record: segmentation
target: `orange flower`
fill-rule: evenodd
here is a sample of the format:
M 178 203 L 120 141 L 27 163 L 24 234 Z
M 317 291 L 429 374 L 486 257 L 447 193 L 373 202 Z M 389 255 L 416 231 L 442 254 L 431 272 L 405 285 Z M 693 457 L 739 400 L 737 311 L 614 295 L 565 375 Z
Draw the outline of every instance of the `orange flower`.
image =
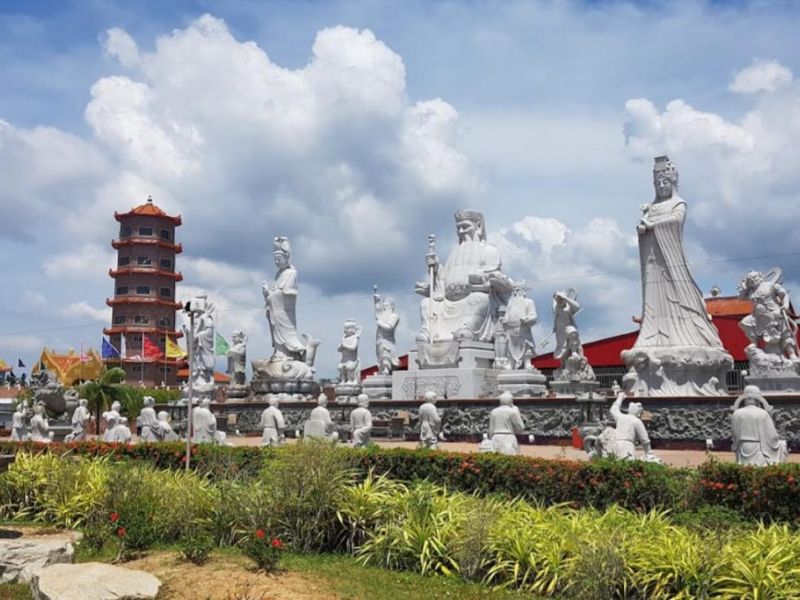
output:
M 262 539 L 265 537 L 265 533 L 263 529 L 257 529 L 255 533 L 255 535 L 258 539 Z

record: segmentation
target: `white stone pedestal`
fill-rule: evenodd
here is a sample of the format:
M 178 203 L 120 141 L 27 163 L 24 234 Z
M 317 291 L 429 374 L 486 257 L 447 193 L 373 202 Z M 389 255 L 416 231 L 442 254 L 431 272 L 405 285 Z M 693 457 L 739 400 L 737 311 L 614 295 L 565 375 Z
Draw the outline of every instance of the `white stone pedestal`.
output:
M 509 392 L 516 397 L 544 397 L 547 393 L 546 380 L 546 376 L 536 369 L 528 370 L 516 370 L 498 371 L 497 386 L 499 392 Z
M 335 400 L 337 404 L 357 404 L 357 396 L 362 393 L 362 388 L 361 384 L 342 383 L 338 383 L 334 385 Z
M 745 377 L 745 383 L 749 385 L 754 385 L 758 386 L 762 394 L 767 395 L 789 394 L 800 393 L 800 376 L 796 375 L 752 376 L 749 375 Z
M 392 375 L 377 373 L 368 377 L 362 381 L 363 392 L 366 393 L 371 400 L 392 399 Z
M 577 397 L 585 394 L 595 392 L 601 384 L 597 381 L 573 381 L 563 380 L 561 381 L 550 381 L 550 387 L 557 397 L 573 396 Z

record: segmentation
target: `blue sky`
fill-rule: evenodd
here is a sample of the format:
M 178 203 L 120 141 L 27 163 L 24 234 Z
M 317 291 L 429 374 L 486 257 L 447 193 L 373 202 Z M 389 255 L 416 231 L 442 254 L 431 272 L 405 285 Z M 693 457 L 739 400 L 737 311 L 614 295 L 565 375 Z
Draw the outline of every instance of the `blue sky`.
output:
M 401 343 L 409 346 L 418 323 L 412 284 L 424 274 L 424 237 L 436 232 L 443 252 L 454 242 L 452 211 L 465 205 L 485 210 L 491 238 L 501 248 L 509 275 L 527 279 L 541 315 L 541 338 L 551 325 L 547 299 L 556 287 L 577 286 L 586 309 L 581 324 L 586 339 L 628 330 L 640 304 L 634 231 L 639 205 L 651 198 L 650 167 L 653 154 L 669 153 L 681 171 L 682 195 L 688 200 L 687 251 L 701 287 L 734 292 L 739 276 L 750 267 L 782 266 L 790 289 L 800 278 L 797 258 L 800 242 L 792 217 L 798 207 L 800 111 L 798 32 L 800 9 L 794 2 L 206 2 L 0 2 L 0 203 L 6 217 L 0 228 L 0 267 L 8 283 L 0 292 L 0 358 L 33 357 L 43 343 L 60 348 L 98 342 L 113 284 L 106 273 L 115 226 L 113 210 L 126 210 L 152 193 L 160 205 L 182 214 L 184 293 L 203 290 L 218 298 L 223 335 L 239 325 L 250 332 L 252 356 L 270 352 L 258 294 L 261 280 L 272 278 L 269 242 L 278 233 L 291 236 L 301 277 L 300 328 L 321 338 L 320 374 L 332 376 L 341 321 L 354 316 L 365 325 L 362 362 L 372 362 L 371 283 L 396 296 L 403 318 Z M 785 256 L 729 262 L 734 257 Z

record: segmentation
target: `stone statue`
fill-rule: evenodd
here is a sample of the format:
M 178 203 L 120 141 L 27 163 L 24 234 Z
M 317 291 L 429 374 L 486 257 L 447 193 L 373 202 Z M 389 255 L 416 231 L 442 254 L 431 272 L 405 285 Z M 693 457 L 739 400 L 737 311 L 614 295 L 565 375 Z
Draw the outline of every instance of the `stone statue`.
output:
M 192 443 L 222 443 L 225 438 L 217 434 L 223 433 L 217 431 L 217 421 L 210 409 L 210 399 L 204 397 L 197 406 L 192 410 Z
M 510 279 L 502 273 L 500 256 L 496 248 L 487 242 L 486 228 L 483 214 L 473 210 L 460 210 L 455 215 L 459 243 L 450 255 L 444 265 L 440 264 L 435 251 L 433 238 L 429 238 L 429 249 L 425 259 L 428 270 L 428 281 L 416 283 L 415 292 L 424 296 L 421 305 L 422 327 L 416 339 L 421 342 L 430 342 L 460 340 L 472 340 L 492 343 L 494 338 L 494 332 L 500 307 L 506 304 L 511 287 Z
M 165 432 L 162 430 L 161 425 L 154 408 L 155 401 L 153 397 L 149 396 L 145 396 L 143 400 L 145 406 L 141 409 L 138 421 L 141 428 L 140 439 L 143 442 L 156 442 L 163 441 Z
M 425 401 L 419 408 L 420 435 L 419 442 L 420 447 L 431 449 L 437 449 L 439 440 L 441 433 L 441 419 L 436 408 L 437 398 L 436 392 L 432 391 L 426 391 L 424 395 Z
M 197 389 L 210 392 L 214 385 L 215 347 L 215 319 L 214 312 L 215 308 L 212 302 L 208 302 L 205 295 L 198 298 L 205 300 L 203 308 L 195 312 L 194 329 L 192 341 L 193 347 L 193 358 L 194 364 L 192 382 L 193 387 Z
M 161 430 L 163 433 L 163 441 L 170 442 L 179 440 L 177 433 L 173 429 L 170 423 L 169 414 L 165 411 L 160 411 L 157 416 Z
M 296 323 L 296 305 L 298 294 L 298 272 L 291 262 L 291 250 L 289 240 L 285 237 L 279 236 L 274 239 L 273 250 L 273 257 L 277 270 L 274 280 L 263 284 L 262 289 L 265 302 L 266 316 L 269 324 L 273 348 L 273 356 L 263 367 L 254 363 L 254 367 L 266 369 L 266 376 L 285 379 L 313 379 L 313 367 L 316 351 L 319 342 L 306 335 L 299 336 Z
M 127 417 L 120 416 L 112 430 L 111 437 L 112 442 L 128 444 L 132 443 L 132 433 L 130 429 Z
M 736 456 L 737 463 L 743 465 L 763 466 L 784 463 L 787 455 L 786 442 L 780 439 L 771 416 L 772 408 L 755 385 L 747 385 L 742 394 L 734 403 L 732 419 L 732 449 Z
M 686 203 L 677 193 L 679 173 L 666 156 L 656 157 L 653 174 L 656 197 L 653 203 L 641 205 L 642 216 L 637 227 L 639 243 L 643 297 L 640 332 L 633 348 L 622 352 L 622 357 L 629 370 L 623 381 L 627 386 L 652 396 L 679 396 L 720 395 L 727 392 L 718 385 L 733 366 L 732 357 L 725 350 L 707 312 L 703 297 L 688 268 L 683 247 L 683 231 L 686 214 Z
M 112 433 L 113 429 L 118 423 L 120 419 L 120 415 L 121 405 L 118 401 L 114 401 L 111 406 L 111 410 L 103 412 L 102 417 L 106 423 L 106 427 L 103 438 L 103 441 L 108 442 L 112 442 Z
M 87 429 L 89 422 L 93 419 L 87 406 L 88 402 L 86 398 L 80 398 L 71 418 L 72 431 L 65 438 L 65 442 L 70 442 L 85 441 Z
M 561 367 L 555 371 L 553 379 L 561 381 L 595 381 L 595 375 L 584 354 L 579 332 L 577 328 L 575 317 L 582 309 L 577 301 L 577 292 L 573 287 L 568 290 L 556 292 L 553 297 L 554 326 L 553 330 L 556 340 L 556 347 L 554 351 L 554 358 L 561 361 Z
M 615 422 L 615 429 L 614 442 L 611 453 L 618 458 L 625 459 L 637 459 L 635 447 L 638 442 L 644 450 L 643 460 L 650 462 L 661 462 L 651 451 L 650 438 L 640 417 L 643 411 L 642 403 L 634 402 L 629 403 L 627 414 L 622 412 L 621 407 L 627 395 L 621 391 L 610 408 L 610 413 Z
M 739 297 L 751 301 L 753 306 L 751 314 L 741 320 L 740 326 L 751 343 L 746 350 L 749 360 L 749 375 L 757 377 L 783 376 L 796 377 L 800 374 L 800 360 L 797 347 L 797 324 L 789 311 L 790 303 L 789 293 L 782 286 L 782 271 L 778 268 L 773 268 L 766 276 L 758 271 L 751 271 L 742 278 L 739 287 Z
M 508 363 L 508 368 L 516 370 L 523 369 L 532 370 L 532 359 L 535 355 L 535 346 L 532 333 L 532 329 L 537 321 L 537 314 L 534 301 L 526 296 L 525 281 L 517 281 L 512 284 L 512 295 L 508 301 L 504 315 L 500 318 L 506 346 L 506 356 Z
M 246 351 L 247 337 L 240 329 L 232 332 L 232 342 L 227 352 L 228 364 L 227 372 L 232 376 L 234 385 L 238 386 L 242 386 L 246 385 Z
M 27 421 L 30 417 L 28 402 L 26 400 L 22 400 L 17 406 L 15 411 L 12 416 L 12 422 L 11 441 L 19 441 L 19 442 L 28 440 L 30 436 L 28 429 Z
M 52 441 L 53 435 L 49 428 L 49 423 L 45 411 L 44 405 L 36 403 L 33 408 L 34 413 L 30 421 L 30 438 L 32 442 L 49 443 Z
M 491 411 L 489 422 L 489 437 L 497 453 L 508 455 L 519 455 L 519 447 L 516 435 L 524 433 L 525 426 L 518 408 L 513 405 L 513 395 L 509 392 L 503 392 L 499 398 L 500 405 Z
M 335 429 L 335 425 L 327 408 L 328 398 L 324 393 L 319 395 L 318 400 L 318 406 L 312 410 L 308 421 L 306 421 L 304 436 L 310 438 L 314 437 L 327 439 L 331 441 L 337 441 L 339 436 Z
M 360 378 L 358 354 L 358 346 L 362 329 L 353 319 L 348 319 L 344 324 L 344 330 L 342 339 L 337 349 L 341 356 L 337 367 L 339 374 L 339 383 L 344 384 L 356 385 L 360 382 Z
M 399 361 L 396 355 L 395 346 L 396 342 L 395 333 L 399 323 L 399 316 L 396 311 L 394 303 L 387 300 L 382 300 L 375 285 L 373 294 L 376 324 L 376 356 L 379 373 L 386 375 L 391 374 L 393 370 L 399 366 Z
M 357 399 L 358 403 L 357 408 L 353 409 L 350 415 L 350 422 L 352 434 L 352 445 L 357 448 L 362 447 L 367 447 L 370 442 L 372 427 L 372 417 L 368 408 L 369 404 L 369 397 L 365 394 L 360 394 Z
M 494 444 L 492 442 L 489 438 L 487 433 L 482 433 L 482 440 L 479 445 L 478 450 L 479 453 L 491 453 L 495 452 Z
M 274 446 L 283 445 L 285 438 L 284 434 L 285 424 L 285 420 L 279 408 L 279 399 L 272 396 L 269 400 L 269 406 L 262 413 L 260 424 L 262 431 L 262 446 Z

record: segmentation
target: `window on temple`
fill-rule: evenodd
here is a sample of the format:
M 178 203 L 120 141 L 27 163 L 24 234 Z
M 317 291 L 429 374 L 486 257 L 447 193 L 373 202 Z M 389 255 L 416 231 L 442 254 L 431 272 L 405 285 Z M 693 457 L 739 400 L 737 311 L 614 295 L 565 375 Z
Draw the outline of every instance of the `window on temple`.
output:
M 150 266 L 152 263 L 152 259 L 151 257 L 143 256 L 139 256 L 141 257 L 137 257 L 137 264 L 139 265 L 146 266 Z
M 151 227 L 139 227 L 138 232 L 140 236 L 146 236 L 148 237 L 153 236 L 153 228 Z
M 113 317 L 113 324 L 116 325 L 121 325 L 125 323 L 126 321 L 126 316 L 124 315 L 118 315 Z
M 132 336 L 132 342 L 138 342 L 140 345 L 142 341 L 142 336 L 140 335 L 136 335 Z
M 165 317 L 163 317 L 159 319 L 159 326 L 165 327 L 169 327 L 172 325 L 171 318 Z
M 133 371 L 136 372 L 142 372 L 143 370 L 143 366 L 141 365 L 134 365 L 133 367 Z
M 170 373 L 172 372 L 172 368 L 170 367 L 160 367 L 160 369 L 159 369 L 161 373 Z
M 117 286 L 116 291 L 116 295 L 127 295 L 129 291 L 128 286 Z
M 137 286 L 136 289 L 136 294 L 141 295 L 148 295 L 151 293 L 150 290 L 150 286 Z
M 160 233 L 162 239 L 166 240 L 170 240 L 171 238 L 171 234 L 169 230 L 166 230 L 162 229 Z
M 127 237 L 131 235 L 131 228 L 127 226 L 125 226 L 120 228 L 120 237 Z
M 172 292 L 170 288 L 166 287 L 162 287 L 161 289 L 160 287 L 160 295 L 163 297 L 170 297 L 172 296 Z
M 130 257 L 125 256 L 125 257 L 120 256 L 118 261 L 118 265 L 120 266 L 124 266 L 129 265 L 130 261 Z
M 169 259 L 162 259 L 164 258 L 160 259 L 160 267 L 168 269 L 172 268 L 172 261 Z
M 137 324 L 148 324 L 149 322 L 149 317 L 144 315 L 135 315 L 134 318 L 134 323 Z

